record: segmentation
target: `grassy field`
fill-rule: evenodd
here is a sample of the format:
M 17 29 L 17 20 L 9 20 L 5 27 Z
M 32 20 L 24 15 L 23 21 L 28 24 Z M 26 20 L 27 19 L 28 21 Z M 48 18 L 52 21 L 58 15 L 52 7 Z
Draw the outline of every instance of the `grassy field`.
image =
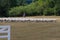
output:
M 41 23 L 39 22 L 40 23 L 34 22 L 3 22 L 1 23 L 0 21 L 0 25 L 11 25 L 11 40 L 60 40 L 60 17 L 56 16 L 58 17 L 47 17 L 48 18 L 56 18 L 57 20 L 56 24 L 55 22 L 46 23 L 46 22 Z M 7 40 L 5 39 L 0 39 L 1 40 Z M 41 17 L 41 18 L 45 18 L 45 17 Z M 37 17 L 39 17 L 38 15 Z

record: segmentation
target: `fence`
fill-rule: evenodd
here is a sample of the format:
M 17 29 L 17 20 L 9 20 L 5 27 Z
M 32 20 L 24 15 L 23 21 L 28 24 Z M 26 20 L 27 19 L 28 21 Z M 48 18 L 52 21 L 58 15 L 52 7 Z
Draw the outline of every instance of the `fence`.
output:
M 3 26 L 0 26 L 0 35 L 2 33 L 6 34 L 4 33 L 7 33 L 7 35 L 0 36 L 0 38 L 8 38 L 8 40 L 10 40 L 10 26 L 5 26 L 7 25 Z

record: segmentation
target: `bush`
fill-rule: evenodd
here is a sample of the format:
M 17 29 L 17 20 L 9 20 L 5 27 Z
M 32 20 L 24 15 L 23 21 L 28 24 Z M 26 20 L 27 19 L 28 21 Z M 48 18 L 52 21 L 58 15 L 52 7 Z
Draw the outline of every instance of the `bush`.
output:
M 22 14 L 24 7 L 22 6 L 18 7 L 11 8 L 10 12 L 9 10 L 9 16 L 15 16 L 22 15 Z
M 55 15 L 54 14 L 54 9 L 52 8 L 46 8 L 44 11 L 44 15 L 49 16 Z
M 24 6 L 15 7 L 10 9 L 9 12 L 9 16 L 19 16 L 17 15 L 22 16 L 25 12 L 26 16 L 30 16 L 41 15 L 41 13 L 40 13 L 42 9 L 42 5 L 39 4 L 39 2 L 36 2 L 32 3 L 30 5 Z

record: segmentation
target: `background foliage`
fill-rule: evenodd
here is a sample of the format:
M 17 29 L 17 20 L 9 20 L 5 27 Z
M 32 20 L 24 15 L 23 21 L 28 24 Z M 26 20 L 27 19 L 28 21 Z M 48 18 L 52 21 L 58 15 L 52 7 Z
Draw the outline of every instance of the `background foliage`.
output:
M 24 16 L 22 15 L 29 16 L 45 16 L 43 15 L 48 16 L 52 16 L 57 15 L 55 16 L 60 16 L 60 0 L 0 0 L 0 17 L 11 17 Z

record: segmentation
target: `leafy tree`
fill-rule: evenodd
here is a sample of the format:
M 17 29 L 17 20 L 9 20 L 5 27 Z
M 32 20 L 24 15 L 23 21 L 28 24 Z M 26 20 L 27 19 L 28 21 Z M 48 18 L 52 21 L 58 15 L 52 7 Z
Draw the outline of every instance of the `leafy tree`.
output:
M 7 15 L 9 7 L 9 0 L 0 0 L 0 16 L 3 17 L 1 16 L 5 17 L 3 16 L 7 17 Z

